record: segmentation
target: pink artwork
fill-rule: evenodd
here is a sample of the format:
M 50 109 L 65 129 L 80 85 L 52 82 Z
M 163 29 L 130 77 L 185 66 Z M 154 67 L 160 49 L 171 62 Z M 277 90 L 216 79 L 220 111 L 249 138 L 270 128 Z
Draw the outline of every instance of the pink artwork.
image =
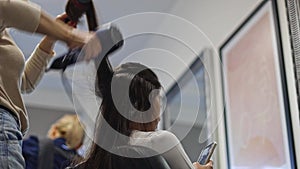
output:
M 277 40 L 277 35 L 274 20 L 274 15 L 271 1 L 268 1 L 248 21 L 222 48 L 221 53 L 223 64 L 223 76 L 225 100 L 226 107 L 227 143 L 229 148 L 230 164 L 232 168 L 247 168 L 251 169 L 276 168 L 291 168 L 287 130 L 280 69 L 280 65 Z

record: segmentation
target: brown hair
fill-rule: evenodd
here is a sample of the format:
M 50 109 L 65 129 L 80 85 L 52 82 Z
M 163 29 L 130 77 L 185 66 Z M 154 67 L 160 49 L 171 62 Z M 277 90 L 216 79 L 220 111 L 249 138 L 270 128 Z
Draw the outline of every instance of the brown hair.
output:
M 95 137 L 89 153 L 82 166 L 85 168 L 92 168 L 107 169 L 111 168 L 111 160 L 110 162 L 111 152 L 107 151 L 106 149 L 112 149 L 117 146 L 127 144 L 129 140 L 127 140 L 131 134 L 133 130 L 149 131 L 154 130 L 153 126 L 157 125 L 157 119 L 153 119 L 153 121 L 135 122 L 127 117 L 142 117 L 139 119 L 150 119 L 154 114 L 151 108 L 153 101 L 159 93 L 153 91 L 158 91 L 161 89 L 161 85 L 155 73 L 150 68 L 138 63 L 124 63 L 114 70 L 113 71 L 108 60 L 103 60 L 97 70 L 96 93 L 97 96 L 102 97 L 102 104 L 101 104 L 96 126 Z M 129 84 L 129 91 L 124 89 L 124 84 Z M 118 94 L 113 96 L 112 91 Z M 104 126 L 104 120 L 108 124 Z M 119 135 L 112 131 L 118 131 Z M 120 135 L 127 136 L 125 139 Z M 105 150 L 102 145 L 107 146 Z

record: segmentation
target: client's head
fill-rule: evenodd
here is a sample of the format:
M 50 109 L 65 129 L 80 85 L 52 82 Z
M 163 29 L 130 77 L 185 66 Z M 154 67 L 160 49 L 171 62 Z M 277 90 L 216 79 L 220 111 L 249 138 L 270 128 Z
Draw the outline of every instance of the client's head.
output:
M 157 77 L 153 71 L 144 65 L 137 63 L 126 63 L 119 66 L 115 69 L 112 69 L 108 59 L 104 58 L 101 62 L 97 70 L 97 76 L 95 86 L 96 95 L 102 98 L 102 102 L 100 108 L 96 125 L 95 133 L 95 137 L 84 165 L 85 168 L 111 168 L 111 157 L 112 153 L 110 151 L 119 146 L 127 145 L 133 130 L 148 131 L 154 131 L 156 128 L 159 120 L 160 106 L 160 95 L 161 85 Z
M 108 61 L 104 64 L 100 65 L 98 72 L 98 83 L 96 84 L 97 94 L 103 98 L 100 109 L 102 116 L 111 127 L 122 134 L 129 136 L 133 130 L 148 131 L 153 131 L 156 129 L 159 120 L 161 105 L 160 95 L 161 85 L 155 73 L 150 68 L 138 63 L 126 63 L 121 65 L 114 70 L 111 69 Z

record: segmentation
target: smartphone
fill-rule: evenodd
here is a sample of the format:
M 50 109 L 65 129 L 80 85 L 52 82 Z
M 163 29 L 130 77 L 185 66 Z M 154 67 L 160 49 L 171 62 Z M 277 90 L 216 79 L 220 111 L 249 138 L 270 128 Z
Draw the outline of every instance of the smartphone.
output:
M 209 162 L 212 155 L 217 145 L 217 143 L 215 142 L 211 142 L 213 143 L 208 144 L 202 151 L 200 154 L 199 159 L 198 157 L 198 162 L 202 165 L 204 165 L 208 163 Z

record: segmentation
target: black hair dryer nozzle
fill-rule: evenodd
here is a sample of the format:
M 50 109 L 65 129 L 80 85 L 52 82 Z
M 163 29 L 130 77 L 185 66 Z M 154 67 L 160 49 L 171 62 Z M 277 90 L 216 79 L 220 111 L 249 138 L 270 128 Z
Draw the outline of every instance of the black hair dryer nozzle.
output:
M 104 57 L 114 52 L 122 47 L 124 42 L 123 37 L 119 29 L 114 25 L 110 23 L 104 25 L 98 30 L 94 36 L 100 40 L 102 49 L 101 53 L 96 57 L 95 58 L 95 62 L 99 64 Z M 55 59 L 47 70 L 47 71 L 52 70 L 60 70 L 64 71 L 67 67 L 74 64 L 79 61 L 83 60 L 78 58 L 80 54 L 82 49 L 74 49 L 67 52 L 67 53 L 60 56 Z

